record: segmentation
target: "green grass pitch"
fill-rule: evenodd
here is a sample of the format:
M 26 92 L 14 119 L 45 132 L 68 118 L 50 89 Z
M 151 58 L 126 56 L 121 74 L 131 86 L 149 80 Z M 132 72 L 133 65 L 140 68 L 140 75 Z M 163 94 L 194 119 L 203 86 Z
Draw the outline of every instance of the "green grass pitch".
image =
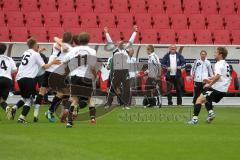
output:
M 142 159 L 183 160 L 224 160 L 228 159 L 235 160 L 239 160 L 240 156 L 239 152 L 240 148 L 240 108 L 225 107 L 223 108 L 215 108 L 216 118 L 212 124 L 206 124 L 205 119 L 207 114 L 204 108 L 202 108 L 199 124 L 192 126 L 185 124 L 190 115 L 190 107 L 185 107 L 173 108 L 167 107 L 160 109 L 152 109 L 134 108 L 130 110 L 125 110 L 118 108 L 97 119 L 97 124 L 93 125 L 86 121 L 82 121 L 76 122 L 73 128 L 65 128 L 65 124 L 59 123 L 49 123 L 43 115 L 47 107 L 41 107 L 41 115 L 39 123 L 17 124 L 16 120 L 12 121 L 7 121 L 2 110 L 0 112 L 0 160 L 72 160 L 138 160 Z M 28 121 L 32 121 L 32 111 L 28 117 Z

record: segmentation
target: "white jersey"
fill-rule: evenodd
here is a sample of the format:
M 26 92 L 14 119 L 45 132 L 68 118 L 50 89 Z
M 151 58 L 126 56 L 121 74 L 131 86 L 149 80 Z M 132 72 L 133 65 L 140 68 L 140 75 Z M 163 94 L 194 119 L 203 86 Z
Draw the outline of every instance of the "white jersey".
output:
M 17 70 L 15 63 L 12 58 L 9 57 L 4 55 L 0 55 L 0 77 L 3 77 L 8 78 L 12 80 L 12 72 Z
M 148 68 L 147 73 L 148 71 L 148 77 L 153 78 L 157 78 L 160 74 L 159 72 L 161 64 L 160 63 L 159 58 L 154 52 L 150 54 L 148 58 Z
M 21 64 L 20 64 L 16 78 L 18 80 L 20 80 L 22 78 L 35 78 L 37 75 L 39 71 L 39 68 L 44 66 L 45 64 L 42 58 L 39 53 L 31 49 L 29 49 L 23 53 Z
M 222 60 L 218 61 L 215 65 L 214 72 L 215 75 L 220 75 L 220 79 L 214 84 L 213 83 L 212 88 L 218 91 L 223 92 L 227 92 L 231 81 L 230 68 L 228 63 L 224 60 Z
M 130 78 L 136 77 L 136 59 L 137 58 L 133 57 L 128 56 L 127 62 L 129 66 L 129 74 Z
M 212 63 L 208 60 L 207 59 L 203 61 L 200 59 L 198 59 L 194 61 L 194 64 L 191 70 L 191 76 L 195 76 L 193 77 L 195 82 L 203 82 L 204 79 L 208 79 L 208 78 L 213 76 L 213 72 L 211 64 Z
M 94 78 L 94 77 L 91 71 L 91 68 L 96 66 L 97 59 L 96 54 L 96 50 L 93 49 L 88 46 L 75 46 L 69 53 L 68 52 L 64 58 L 63 63 L 68 63 L 69 68 L 71 72 L 70 75 L 71 76 L 85 77 L 90 79 Z M 80 59 L 76 58 L 81 56 L 82 58 Z M 86 56 L 84 59 L 83 56 Z M 86 59 L 86 64 L 85 62 Z

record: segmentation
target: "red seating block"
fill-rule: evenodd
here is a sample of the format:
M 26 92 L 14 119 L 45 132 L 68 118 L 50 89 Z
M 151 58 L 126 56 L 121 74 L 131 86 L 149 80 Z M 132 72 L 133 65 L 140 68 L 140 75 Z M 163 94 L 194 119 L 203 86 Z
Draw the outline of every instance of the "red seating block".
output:
M 127 0 L 112 0 L 112 6 L 113 4 L 112 12 L 115 13 L 128 13 L 129 11 L 128 7 L 128 3 Z
M 98 28 L 89 28 L 85 30 L 90 34 L 90 43 L 102 43 L 103 41 L 103 30 Z
M 24 14 L 25 13 L 31 12 L 35 12 L 39 11 L 38 5 L 39 5 L 37 0 L 21 0 L 21 7 L 22 5 L 21 10 Z
M 161 0 L 148 0 L 147 3 L 149 8 L 148 9 L 148 13 L 158 13 L 158 14 L 166 12 L 164 10 L 163 1 Z
M 24 14 L 26 21 L 26 26 L 29 27 L 42 27 L 43 25 L 42 23 L 43 19 L 42 14 L 39 12 L 31 12 L 31 14 Z
M 77 13 L 73 12 L 66 12 L 68 13 L 63 13 L 61 16 L 61 18 L 63 22 L 62 26 L 64 27 L 62 28 L 71 28 L 80 27 L 80 17 Z
M 169 17 L 167 15 L 163 14 L 154 14 L 153 17 L 154 26 L 152 26 L 156 29 L 168 29 L 170 28 L 170 24 Z
M 123 14 L 119 14 L 115 15 L 117 16 L 117 23 L 118 21 L 117 27 L 121 29 L 124 28 L 128 28 L 132 26 L 133 26 L 133 16 L 132 14 L 122 13 Z
M 138 26 L 140 30 L 145 29 L 153 28 L 152 27 L 152 22 L 153 24 L 152 20 L 153 20 L 150 14 L 144 13 L 138 13 L 140 14 L 136 14 L 132 17 L 134 17 L 134 21 L 135 21 L 137 26 Z
M 208 29 L 213 30 L 218 29 L 222 29 L 224 28 L 223 21 L 223 17 L 219 15 L 208 15 L 207 18 L 207 25 L 208 23 L 207 27 Z
M 133 32 L 133 29 L 121 29 L 120 27 L 120 37 L 121 35 L 124 37 L 122 37 L 124 41 L 127 41 L 128 42 Z M 134 43 L 139 43 L 139 35 L 137 35 L 135 39 Z
M 158 43 L 165 44 L 172 44 L 176 43 L 176 34 L 174 30 L 170 29 L 162 29 L 158 30 L 158 31 L 160 38 L 160 42 Z
M 104 28 L 106 26 L 110 28 L 114 28 L 116 27 L 116 23 L 114 22 L 116 22 L 115 17 L 112 13 L 105 13 L 101 14 L 98 14 L 98 18 L 100 22 L 99 24 L 99 28 Z
M 81 27 L 84 28 L 96 28 L 98 27 L 97 23 L 97 19 L 96 14 L 92 13 L 84 13 L 86 14 L 82 14 L 80 15 L 81 19 Z
M 60 16 L 58 12 L 50 12 L 46 13 L 46 12 L 42 15 L 44 15 L 45 27 L 60 27 L 61 25 L 61 21 Z
M 3 0 L 3 10 L 4 12 L 13 11 L 17 11 L 15 12 L 20 11 L 19 0 Z
M 146 1 L 144 0 L 130 0 L 130 11 L 133 13 L 147 13 L 146 5 Z
M 57 7 L 56 0 L 39 0 L 40 4 L 40 10 L 42 13 L 47 12 L 56 12 L 57 10 L 57 9 L 56 5 Z
M 190 30 L 177 30 L 176 33 L 177 33 L 178 43 L 181 44 L 195 44 L 193 32 Z
M 213 42 L 212 37 L 212 33 L 208 30 L 198 30 L 194 32 L 196 37 L 196 44 L 212 44 Z
M 199 29 L 205 29 L 206 27 L 206 22 L 205 17 L 201 14 L 192 14 L 194 15 L 189 15 L 189 22 L 190 24 L 189 29 L 194 29 L 192 30 Z
M 232 44 L 236 45 L 240 45 L 240 30 L 232 30 L 231 33 L 233 40 Z
M 223 15 L 230 14 L 235 14 L 235 8 L 234 1 L 232 0 L 226 0 L 228 1 L 224 0 L 218 0 L 219 12 L 219 13 Z
M 198 0 L 185 0 L 183 1 L 184 13 L 187 14 L 199 14 L 200 12 L 200 1 Z
M 0 41 L 4 42 L 8 42 L 9 40 L 9 31 L 7 27 L 0 27 Z
M 16 42 L 20 42 L 25 41 L 29 38 L 28 36 L 28 32 L 26 28 L 24 27 L 12 27 L 14 28 L 10 28 L 11 37 L 11 41 Z
M 74 4 L 74 0 L 58 0 L 58 9 L 60 13 L 67 12 L 75 12 Z
M 5 20 L 4 15 L 1 11 L 0 13 L 0 26 L 5 26 Z
M 240 16 L 238 15 L 227 15 L 226 17 L 225 15 L 225 19 L 224 17 L 226 25 L 226 29 L 231 30 L 239 30 L 240 28 Z
M 175 29 L 187 29 L 188 27 L 188 23 L 186 15 L 182 14 L 174 14 L 176 15 L 173 15 L 169 18 L 171 18 L 172 28 Z
M 43 27 L 33 27 L 29 28 L 29 36 L 34 38 L 39 42 L 48 42 L 46 29 Z
M 110 4 L 110 0 L 94 0 L 94 8 L 95 6 L 94 11 L 96 13 L 110 13 L 111 11 Z
M 230 34 L 228 30 L 215 30 L 213 31 L 214 39 L 214 44 L 231 44 L 230 39 Z
M 218 8 L 217 1 L 215 0 L 209 0 L 211 1 L 207 0 L 201 0 L 200 3 L 201 1 L 201 5 L 202 11 L 201 12 L 206 15 L 213 14 L 218 14 Z
M 86 13 L 93 12 L 93 5 L 92 0 L 76 0 L 76 12 L 79 13 Z
M 6 13 L 7 21 L 7 25 L 10 27 L 22 27 L 24 26 L 24 22 L 23 15 L 21 12 L 8 12 Z
M 57 36 L 58 37 L 62 37 L 62 36 L 64 32 L 63 28 L 59 27 L 52 27 L 47 29 L 47 34 L 49 38 L 49 41 L 52 42 L 53 41 L 53 37 Z
M 162 1 L 164 2 L 164 6 L 166 9 L 166 13 L 171 14 L 182 14 L 182 8 L 181 1 L 177 0 L 164 0 L 166 1 Z
M 150 44 L 148 43 L 153 44 L 157 44 L 158 42 L 158 35 L 155 29 L 146 29 L 148 30 L 144 30 L 140 32 L 141 34 L 141 43 L 144 44 Z
M 121 38 L 120 34 L 120 30 L 117 28 L 109 28 L 109 33 L 113 42 L 116 42 L 120 40 Z

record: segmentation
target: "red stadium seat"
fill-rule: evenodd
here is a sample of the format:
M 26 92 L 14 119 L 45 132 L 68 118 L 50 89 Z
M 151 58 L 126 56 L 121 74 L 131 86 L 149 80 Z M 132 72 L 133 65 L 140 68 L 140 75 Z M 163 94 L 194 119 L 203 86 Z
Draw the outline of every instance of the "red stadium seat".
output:
M 193 32 L 190 30 L 177 30 L 176 33 L 177 31 L 177 35 L 178 43 L 181 44 L 193 44 L 195 43 L 194 38 Z
M 81 27 L 84 28 L 96 28 L 98 27 L 97 23 L 97 19 L 96 14 L 92 13 L 85 13 L 80 15 L 81 19 Z
M 122 37 L 123 39 L 122 40 L 126 41 L 130 41 L 129 40 L 133 32 L 133 29 L 121 29 L 120 27 L 120 36 L 124 36 Z M 139 43 L 139 35 L 137 35 L 135 39 L 134 43 Z
M 55 36 L 59 37 L 63 37 L 62 36 L 64 32 L 63 28 L 59 27 L 52 27 L 47 29 L 47 34 L 49 38 L 49 41 L 52 42 L 53 42 L 53 39 Z
M 4 15 L 1 11 L 0 13 L 0 26 L 5 26 L 5 20 Z
M 30 28 L 29 29 L 29 33 L 30 37 L 36 38 L 35 39 L 39 42 L 46 42 L 48 41 L 47 37 L 47 33 L 45 28 L 43 27 L 32 27 Z
M 215 30 L 213 31 L 214 39 L 214 44 L 231 44 L 230 38 L 230 34 L 228 30 Z
M 111 11 L 110 4 L 110 0 L 94 0 L 94 8 L 95 6 L 94 11 L 96 13 L 110 13 Z
M 93 7 L 92 0 L 76 0 L 76 12 L 79 13 L 86 13 L 93 12 Z
M 176 14 L 174 15 L 173 15 L 170 17 L 172 25 L 172 28 L 175 29 L 187 29 L 188 27 L 188 21 L 186 15 L 182 14 Z
M 44 15 L 44 21 L 45 27 L 60 27 L 61 25 L 61 20 L 60 16 L 58 12 L 50 12 L 46 13 L 46 12 L 42 15 Z
M 233 0 L 226 0 L 228 1 L 224 0 L 218 0 L 219 12 L 219 13 L 223 15 L 230 14 L 235 14 L 235 6 Z
M 40 3 L 40 10 L 42 13 L 47 12 L 56 12 L 57 10 L 57 9 L 56 5 L 57 7 L 56 0 L 41 0 L 39 1 Z
M 26 21 L 26 26 L 29 27 L 42 27 L 43 25 L 43 18 L 41 13 L 39 12 L 31 12 L 31 14 L 24 14 Z
M 154 26 L 152 26 L 156 29 L 168 29 L 170 28 L 170 24 L 169 17 L 165 14 L 154 14 L 153 17 Z
M 147 13 L 146 5 L 146 1 L 144 0 L 130 0 L 130 11 L 133 13 Z
M 4 12 L 13 11 L 17 11 L 15 12 L 20 11 L 20 9 L 19 0 L 3 0 L 3 10 Z
M 226 25 L 226 29 L 231 30 L 239 30 L 240 28 L 240 16 L 238 15 L 227 15 L 226 17 L 225 15 L 225 19 L 224 17 Z
M 78 28 L 74 28 L 70 27 L 72 28 L 64 28 L 65 33 L 66 32 L 70 32 L 74 34 L 78 34 L 84 31 L 85 31 L 87 30 L 82 28 L 76 27 Z
M 201 1 L 201 6 L 202 10 L 201 12 L 206 15 L 213 14 L 218 14 L 218 10 L 217 1 L 215 0 L 201 0 L 200 3 Z
M 10 28 L 11 41 L 15 42 L 19 42 L 26 41 L 29 37 L 27 29 L 24 27 L 12 27 L 14 28 Z
M 192 14 L 194 15 L 189 15 L 189 22 L 190 24 L 189 29 L 194 29 L 192 30 L 201 29 L 205 29 L 206 27 L 206 22 L 205 17 L 201 14 Z
M 90 43 L 102 43 L 103 41 L 103 30 L 98 28 L 89 28 L 85 30 L 90 34 Z
M 132 26 L 133 26 L 133 16 L 132 14 L 122 13 L 123 14 L 119 14 L 115 15 L 117 16 L 117 23 L 118 21 L 117 27 L 121 29 L 124 28 L 128 28 Z
M 198 30 L 194 32 L 196 37 L 196 44 L 212 44 L 213 42 L 212 37 L 212 33 L 208 30 Z
M 128 4 L 127 0 L 112 0 L 112 6 L 113 4 L 112 12 L 115 13 L 128 13 L 129 11 Z
M 64 27 L 62 28 L 69 28 L 80 27 L 80 16 L 74 12 L 66 12 L 68 13 L 64 13 L 60 16 L 63 18 L 61 18 L 63 22 L 62 26 Z
M 74 4 L 74 0 L 58 0 L 58 9 L 60 13 L 67 12 L 75 12 Z
M 0 41 L 3 42 L 8 42 L 9 40 L 9 31 L 7 27 L 0 27 Z
M 101 14 L 98 14 L 98 18 L 100 22 L 99 24 L 99 28 L 104 28 L 106 26 L 110 28 L 115 28 L 116 26 L 116 21 L 115 16 L 111 13 L 105 13 Z
M 166 9 L 166 13 L 171 14 L 182 14 L 182 8 L 181 1 L 177 0 L 164 0 L 163 3 L 164 1 L 164 6 Z
M 207 25 L 208 23 L 207 28 L 211 30 L 219 29 L 219 30 L 224 28 L 223 17 L 219 15 L 208 15 L 207 18 Z
M 200 1 L 198 0 L 183 0 L 184 13 L 187 14 L 199 14 L 200 12 Z
M 38 4 L 39 6 L 38 0 L 21 0 L 21 7 L 22 5 L 21 10 L 23 13 L 33 12 L 35 12 L 39 11 Z
M 113 42 L 116 42 L 120 40 L 121 38 L 120 34 L 120 30 L 117 28 L 109 28 L 109 33 Z M 105 40 L 106 42 L 106 38 L 105 36 Z
M 158 42 L 158 37 L 157 33 L 155 29 L 146 29 L 148 30 L 144 30 L 140 32 L 141 34 L 141 43 L 144 44 L 157 44 Z
M 240 45 L 240 30 L 232 30 L 231 33 L 233 40 L 232 44 L 236 45 Z
M 159 34 L 160 38 L 160 42 L 158 43 L 165 44 L 172 44 L 176 43 L 176 34 L 174 30 L 170 29 L 159 29 L 161 30 L 157 30 Z
M 162 0 L 148 0 L 147 3 L 149 8 L 148 9 L 148 13 L 158 13 L 158 14 L 166 12 L 164 11 L 163 2 Z
M 140 30 L 145 29 L 146 29 L 152 28 L 152 24 L 154 22 L 152 22 L 153 20 L 150 14 L 144 13 L 138 13 L 140 14 L 135 14 L 134 17 L 134 21 L 135 21 L 137 26 L 138 26 Z
M 8 12 L 6 13 L 7 21 L 7 25 L 11 27 L 22 27 L 24 26 L 24 22 L 23 15 L 21 12 Z

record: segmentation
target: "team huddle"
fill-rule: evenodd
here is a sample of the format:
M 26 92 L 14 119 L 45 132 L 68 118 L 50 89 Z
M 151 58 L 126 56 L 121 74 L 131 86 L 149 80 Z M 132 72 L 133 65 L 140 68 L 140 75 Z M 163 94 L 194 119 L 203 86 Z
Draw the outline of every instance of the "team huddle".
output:
M 26 123 L 26 118 L 30 110 L 30 106 L 34 106 L 34 122 L 38 122 L 39 110 L 44 96 L 47 92 L 49 88 L 53 89 L 56 93 L 45 115 L 50 122 L 56 122 L 54 115 L 60 103 L 65 102 L 65 106 L 68 110 L 68 114 L 64 118 L 66 121 L 66 128 L 72 128 L 74 119 L 78 113 L 78 108 L 89 106 L 90 123 L 96 123 L 96 112 L 95 103 L 93 99 L 94 85 L 97 75 L 97 73 L 100 68 L 97 64 L 96 51 L 88 46 L 90 39 L 90 35 L 86 31 L 74 36 L 69 32 L 65 32 L 61 38 L 55 37 L 51 56 L 46 64 L 40 54 L 45 48 L 39 48 L 38 42 L 31 37 L 27 42 L 28 49 L 23 53 L 21 63 L 18 70 L 12 58 L 4 55 L 7 48 L 5 44 L 0 44 L 0 105 L 5 111 L 8 119 L 14 119 L 18 109 L 22 108 L 21 114 L 18 118 L 18 123 Z M 194 111 L 192 119 L 187 124 L 198 124 L 198 116 L 200 112 L 202 103 L 205 105 L 208 112 L 207 121 L 209 123 L 215 118 L 212 101 L 217 103 L 225 96 L 231 81 L 230 68 L 228 64 L 225 60 L 229 51 L 224 47 L 218 47 L 215 52 L 214 57 L 217 61 L 213 71 L 210 63 L 206 58 L 206 52 L 202 51 L 200 54 L 202 59 L 196 60 L 192 69 L 192 74 L 195 83 L 194 92 Z M 122 92 L 121 98 L 125 100 L 122 102 L 125 108 L 132 103 L 129 102 L 131 98 L 130 89 L 128 81 L 130 72 L 125 64 L 129 63 L 128 56 L 132 56 L 131 54 L 133 49 L 129 47 L 134 41 L 138 27 L 134 26 L 134 31 L 129 41 L 125 46 L 123 40 L 114 45 L 106 28 L 104 29 L 109 45 L 114 46 L 113 52 L 112 61 L 114 65 L 112 69 L 111 80 L 112 85 L 109 86 L 109 90 L 107 104 L 109 107 L 112 100 L 112 94 Z M 161 75 L 161 64 L 158 58 L 154 52 L 154 47 L 150 44 L 147 49 L 149 57 L 148 66 L 145 73 L 149 76 L 148 83 L 154 84 Z M 21 98 L 12 108 L 6 103 L 12 84 L 12 72 L 17 72 L 16 80 L 19 86 Z M 35 98 L 35 79 L 41 70 L 45 70 L 41 87 Z M 181 104 L 181 99 L 178 99 L 178 103 Z M 118 90 L 122 85 L 122 91 Z M 58 77 L 57 81 L 53 77 Z

